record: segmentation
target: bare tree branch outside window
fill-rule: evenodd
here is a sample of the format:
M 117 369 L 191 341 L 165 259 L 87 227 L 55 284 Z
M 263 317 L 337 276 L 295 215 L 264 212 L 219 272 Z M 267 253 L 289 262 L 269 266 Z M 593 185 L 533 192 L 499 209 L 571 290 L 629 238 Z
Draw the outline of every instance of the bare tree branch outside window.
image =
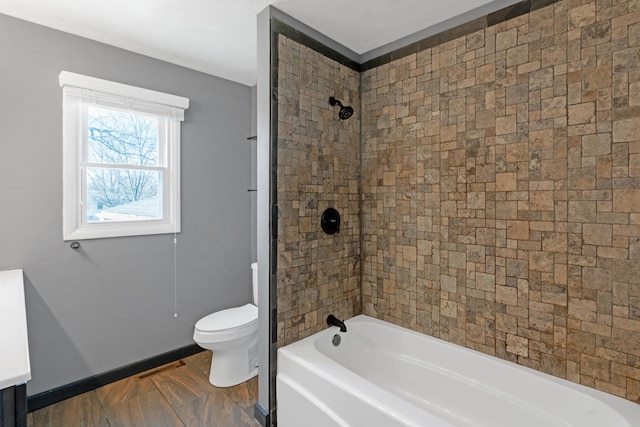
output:
M 101 167 L 93 166 L 87 169 L 88 184 L 87 193 L 99 209 L 107 209 L 146 199 L 157 198 L 159 187 L 159 177 L 157 171 L 141 169 L 135 166 L 157 166 L 159 161 L 159 145 L 158 140 L 159 126 L 157 118 L 134 113 L 106 109 L 91 106 L 89 110 L 88 125 L 88 159 L 90 163 L 101 163 Z M 111 168 L 107 165 L 129 166 L 125 168 Z

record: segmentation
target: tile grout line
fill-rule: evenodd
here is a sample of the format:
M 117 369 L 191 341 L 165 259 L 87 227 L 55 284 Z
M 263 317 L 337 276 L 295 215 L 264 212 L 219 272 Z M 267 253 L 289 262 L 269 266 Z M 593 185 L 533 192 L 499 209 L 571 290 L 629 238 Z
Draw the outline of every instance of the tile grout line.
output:
M 123 405 L 127 406 L 130 401 L 152 393 L 158 393 L 163 397 L 161 401 L 156 398 L 155 403 L 165 408 L 166 415 L 178 420 L 180 426 L 186 427 L 191 420 L 186 420 L 181 417 L 179 411 L 186 405 L 190 405 L 191 401 L 175 407 L 171 404 L 168 396 L 163 393 L 163 382 L 156 382 L 149 378 L 139 379 L 137 374 L 122 380 L 121 384 L 115 388 L 102 389 L 102 387 L 84 393 L 84 398 L 92 402 L 97 399 L 98 405 L 94 405 L 95 410 L 90 413 L 99 412 L 99 419 L 94 419 L 94 423 L 111 427 L 121 424 L 117 422 L 119 413 L 116 409 Z M 253 415 L 250 411 L 252 407 L 249 403 L 253 400 L 252 388 L 248 382 L 237 387 L 225 388 L 214 387 L 221 397 L 225 399 L 230 406 L 229 411 L 216 415 L 216 421 L 224 422 L 228 417 L 228 423 L 239 415 L 238 426 L 251 427 L 258 426 Z M 129 415 L 135 414 L 135 418 L 140 417 L 143 423 L 156 413 L 144 405 L 125 409 Z M 181 367 L 196 371 L 200 376 L 209 377 L 203 366 L 201 359 L 188 361 Z M 46 422 L 39 425 L 35 425 L 35 414 L 31 414 L 33 421 L 31 427 L 55 427 L 51 418 Z M 195 399 L 200 399 L 214 392 L 208 388 L 201 388 L 202 395 Z M 66 411 L 62 405 L 53 404 L 54 408 L 50 408 L 49 412 L 57 410 Z M 132 381 L 137 383 L 142 382 L 150 382 L 153 386 L 132 384 Z M 82 418 L 83 422 L 87 420 L 84 415 L 78 413 Z M 166 410 L 167 405 L 172 411 Z M 124 398 L 121 402 L 118 398 Z M 183 415 L 190 416 L 185 412 Z
M 178 420 L 182 423 L 183 427 L 187 427 L 187 423 L 180 416 L 174 407 L 169 401 L 158 385 L 150 378 L 147 379 L 152 383 L 154 387 L 158 392 L 162 398 L 166 403 Z M 176 369 L 183 367 L 188 365 L 183 365 L 176 368 L 174 369 Z M 162 373 L 158 374 L 162 376 Z
M 109 419 L 107 410 L 102 401 L 98 396 L 96 390 L 92 390 L 88 393 L 93 393 L 95 396 L 95 398 L 98 402 L 102 411 L 103 416 L 107 423 L 107 427 L 111 427 L 111 422 Z

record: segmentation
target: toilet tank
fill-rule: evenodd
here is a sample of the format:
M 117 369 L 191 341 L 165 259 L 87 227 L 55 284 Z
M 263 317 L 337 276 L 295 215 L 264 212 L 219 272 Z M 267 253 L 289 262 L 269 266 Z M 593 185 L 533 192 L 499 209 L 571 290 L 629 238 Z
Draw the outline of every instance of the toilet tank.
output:
M 257 262 L 255 262 L 251 264 L 252 274 L 253 296 L 253 301 L 254 305 L 258 306 L 258 266 Z

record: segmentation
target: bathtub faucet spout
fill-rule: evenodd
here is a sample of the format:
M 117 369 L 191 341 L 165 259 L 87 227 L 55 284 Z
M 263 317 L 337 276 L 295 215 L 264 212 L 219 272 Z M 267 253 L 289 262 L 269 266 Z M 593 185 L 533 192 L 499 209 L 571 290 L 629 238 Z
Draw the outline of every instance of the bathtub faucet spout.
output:
M 341 332 L 347 332 L 347 330 L 346 326 L 343 321 L 340 320 L 333 315 L 331 313 L 327 318 L 327 324 L 331 326 L 335 326 L 339 327 Z

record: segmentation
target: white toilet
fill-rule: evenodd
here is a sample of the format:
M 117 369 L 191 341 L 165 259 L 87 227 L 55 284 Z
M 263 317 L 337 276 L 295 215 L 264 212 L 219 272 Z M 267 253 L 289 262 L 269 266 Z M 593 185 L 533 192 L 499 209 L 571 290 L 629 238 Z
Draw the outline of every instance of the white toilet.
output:
M 258 290 L 257 263 L 252 263 L 253 299 L 255 304 L 249 304 L 216 312 L 206 316 L 196 323 L 193 338 L 196 343 L 203 348 L 213 350 L 213 354 L 209 380 L 216 387 L 230 387 L 244 382 L 257 375 L 258 370 L 257 365 L 258 313 Z

